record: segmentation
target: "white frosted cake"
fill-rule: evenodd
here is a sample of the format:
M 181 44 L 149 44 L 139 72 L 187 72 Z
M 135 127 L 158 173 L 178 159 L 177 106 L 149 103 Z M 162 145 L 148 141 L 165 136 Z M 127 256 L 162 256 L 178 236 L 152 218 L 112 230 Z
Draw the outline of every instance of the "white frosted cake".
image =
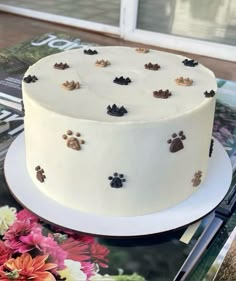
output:
M 148 214 L 172 207 L 186 199 L 201 187 L 207 174 L 209 155 L 212 151 L 212 143 L 211 139 L 215 104 L 216 79 L 213 73 L 201 64 L 181 56 L 147 49 L 123 47 L 98 47 L 91 49 L 77 49 L 45 57 L 29 68 L 24 77 L 22 84 L 25 113 L 25 136 L 27 169 L 34 186 L 62 205 L 88 213 L 110 216 L 132 216 Z

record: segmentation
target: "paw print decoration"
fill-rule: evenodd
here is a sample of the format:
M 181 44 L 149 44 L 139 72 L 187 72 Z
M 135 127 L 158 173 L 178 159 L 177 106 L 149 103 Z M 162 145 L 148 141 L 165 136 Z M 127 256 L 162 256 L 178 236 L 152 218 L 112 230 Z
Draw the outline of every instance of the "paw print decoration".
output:
M 39 165 L 35 167 L 36 175 L 37 180 L 41 182 L 41 183 L 44 182 L 46 177 L 44 173 L 44 171 Z
M 79 138 L 81 136 L 79 132 L 77 132 L 74 136 L 74 134 L 71 130 L 67 130 L 66 134 L 63 134 L 62 137 L 63 139 L 67 141 L 67 143 L 66 141 L 67 147 L 68 147 L 75 150 L 81 150 L 81 145 L 85 143 L 85 141 Z
M 193 187 L 196 187 L 200 185 L 201 183 L 202 173 L 203 172 L 199 170 L 199 171 L 194 174 L 194 178 L 192 179 L 192 183 Z
M 170 139 L 166 142 L 170 144 L 170 149 L 169 147 L 170 152 L 174 153 L 179 151 L 183 149 L 184 148 L 183 141 L 184 140 L 186 139 L 186 136 L 185 136 L 183 131 L 180 131 L 178 134 L 174 133 L 172 135 L 172 139 Z
M 119 188 L 123 187 L 123 183 L 127 180 L 125 179 L 123 174 L 114 173 L 113 176 L 109 176 L 108 178 L 111 182 L 110 181 L 110 186 L 113 188 Z

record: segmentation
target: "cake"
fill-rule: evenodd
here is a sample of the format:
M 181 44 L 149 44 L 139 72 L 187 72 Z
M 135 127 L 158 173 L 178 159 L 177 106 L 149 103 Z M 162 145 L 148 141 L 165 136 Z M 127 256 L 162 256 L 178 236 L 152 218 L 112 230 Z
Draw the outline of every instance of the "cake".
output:
M 25 74 L 22 83 L 23 98 L 25 111 L 24 121 L 27 171 L 33 183 L 32 188 L 37 188 L 59 204 L 86 213 L 107 216 L 138 216 L 158 212 L 181 203 L 201 188 L 207 175 L 208 163 L 213 149 L 212 132 L 215 104 L 216 79 L 213 73 L 198 62 L 179 55 L 141 48 L 121 47 L 95 47 L 91 49 L 85 48 L 67 51 L 43 58 L 30 67 Z

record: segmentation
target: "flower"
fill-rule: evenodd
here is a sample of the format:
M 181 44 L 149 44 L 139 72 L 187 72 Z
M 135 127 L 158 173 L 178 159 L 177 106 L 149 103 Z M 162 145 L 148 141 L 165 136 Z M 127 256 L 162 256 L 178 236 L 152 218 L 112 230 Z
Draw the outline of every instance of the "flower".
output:
M 14 222 L 16 218 L 16 209 L 8 206 L 5 206 L 0 208 L 0 235 L 4 235 L 4 234 L 8 229 Z
M 66 269 L 59 271 L 58 272 L 62 278 L 66 278 L 66 281 L 74 281 L 76 280 L 81 281 L 85 281 L 87 280 L 87 276 L 81 269 L 81 263 L 76 261 L 70 260 L 65 260 Z
M 33 230 L 33 232 L 37 232 L 41 231 L 37 223 L 31 223 L 30 220 L 26 220 L 22 221 L 17 220 L 11 225 L 7 232 L 6 231 L 4 237 L 5 241 L 5 245 L 10 248 L 15 252 L 19 252 L 23 251 L 24 253 L 25 249 L 24 246 L 25 246 L 24 242 L 21 241 L 22 236 L 26 236 L 30 234 Z
M 22 253 L 28 252 L 34 249 L 39 249 L 37 250 L 41 251 L 41 244 L 43 243 L 44 237 L 42 234 L 41 229 L 39 228 L 34 228 L 28 235 L 22 236 L 19 239 L 22 243 L 20 247 L 18 249 L 19 252 Z
M 88 280 L 90 280 L 90 277 L 94 275 L 98 270 L 98 266 L 93 263 L 89 262 L 81 262 L 81 268 L 83 272 L 87 275 Z
M 91 244 L 90 251 L 91 256 L 92 260 L 100 266 L 104 268 L 108 267 L 107 266 L 108 260 L 106 256 L 109 254 L 109 250 L 104 246 L 98 243 L 93 243 L 95 244 Z
M 52 263 L 46 263 L 46 261 L 48 257 L 47 255 L 43 255 L 32 258 L 29 253 L 25 253 L 20 256 L 16 258 L 17 259 L 12 258 L 6 262 L 4 264 L 0 273 L 0 277 L 3 278 L 9 277 L 10 278 L 6 280 L 11 280 L 14 279 L 19 280 L 48 281 L 56 281 L 56 280 L 50 270 L 54 269 L 57 265 Z M 5 279 L 0 279 L 1 280 L 5 280 Z
M 77 261 L 83 262 L 88 261 L 92 259 L 93 262 L 96 263 L 102 267 L 107 267 L 108 259 L 105 257 L 108 255 L 109 251 L 106 247 L 95 242 L 91 243 L 83 243 L 85 242 L 78 240 L 73 239 L 75 238 L 70 237 L 65 241 L 61 243 L 61 248 L 65 250 L 68 254 L 68 258 Z
M 68 254 L 68 259 L 81 262 L 81 261 L 85 261 L 90 259 L 90 254 L 89 256 L 90 251 L 89 249 L 89 245 L 84 243 L 79 240 L 76 240 L 71 237 L 70 237 L 60 245 L 62 249 L 66 251 Z
M 39 220 L 39 218 L 35 215 L 26 209 L 22 209 L 24 210 L 19 211 L 16 216 L 18 220 L 22 221 L 25 220 L 30 220 L 32 222 L 38 222 Z
M 106 247 L 99 244 L 94 237 L 79 234 L 69 230 L 51 226 L 41 221 L 32 213 L 24 209 L 18 212 L 13 208 L 6 207 L 0 209 L 0 211 L 5 215 L 1 217 L 0 226 L 4 233 L 0 241 L 0 281 L 6 281 L 10 280 L 25 281 L 29 280 L 36 281 L 51 281 L 62 280 L 73 281 L 77 280 L 82 281 L 87 281 L 99 271 L 99 265 L 102 267 L 107 267 L 108 260 L 107 257 L 109 251 Z
M 7 248 L 3 241 L 0 241 L 0 266 L 3 264 L 11 257 L 12 253 L 11 249 Z
M 40 245 L 42 253 L 46 254 L 49 256 L 49 260 L 52 262 L 57 264 L 57 269 L 64 269 L 65 267 L 64 262 L 67 257 L 67 252 L 60 247 L 50 234 L 48 235 L 50 236 L 44 238 L 42 241 L 41 245 Z

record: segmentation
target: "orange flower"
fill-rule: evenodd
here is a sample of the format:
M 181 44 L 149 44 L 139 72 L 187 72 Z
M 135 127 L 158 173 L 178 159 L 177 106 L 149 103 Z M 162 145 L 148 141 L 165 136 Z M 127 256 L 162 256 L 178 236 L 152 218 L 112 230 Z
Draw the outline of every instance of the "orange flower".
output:
M 13 257 L 3 264 L 3 270 L 6 271 L 6 275 L 9 275 L 14 272 L 17 272 L 19 276 L 17 280 L 23 280 L 44 281 L 56 281 L 56 280 L 52 274 L 47 270 L 51 270 L 54 269 L 58 266 L 57 265 L 53 263 L 45 263 L 48 257 L 48 255 L 43 255 L 32 258 L 29 253 L 25 253 L 15 259 Z

